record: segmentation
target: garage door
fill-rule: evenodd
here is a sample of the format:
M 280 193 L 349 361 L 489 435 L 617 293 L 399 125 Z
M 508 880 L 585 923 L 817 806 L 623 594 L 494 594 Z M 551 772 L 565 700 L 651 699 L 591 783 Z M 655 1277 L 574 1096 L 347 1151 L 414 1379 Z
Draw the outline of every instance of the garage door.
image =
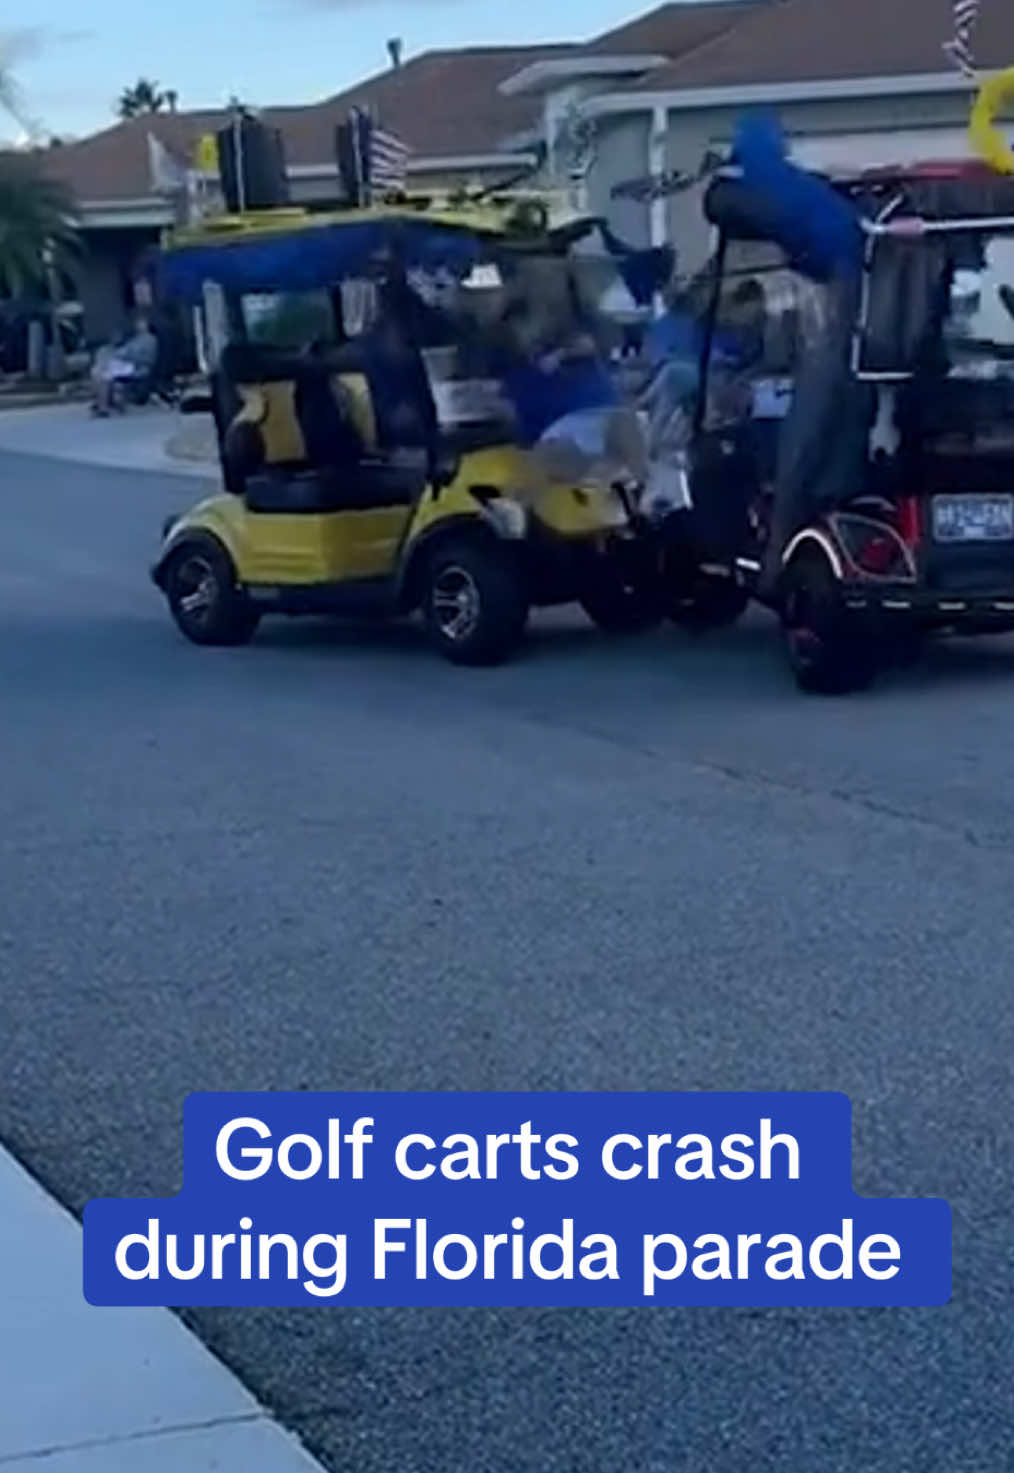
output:
M 792 152 L 797 162 L 809 168 L 832 171 L 896 165 L 907 165 L 928 160 L 959 160 L 971 157 L 966 130 L 961 128 L 911 130 L 886 133 L 864 132 L 804 137 L 793 139 Z

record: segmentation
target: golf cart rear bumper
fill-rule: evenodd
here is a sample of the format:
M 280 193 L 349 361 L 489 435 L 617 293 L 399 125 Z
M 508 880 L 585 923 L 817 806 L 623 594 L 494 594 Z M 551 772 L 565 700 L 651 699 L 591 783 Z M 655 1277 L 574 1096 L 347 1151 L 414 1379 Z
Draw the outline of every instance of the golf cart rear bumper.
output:
M 904 583 L 879 585 L 875 587 L 866 582 L 845 580 L 841 585 L 841 594 L 846 608 L 853 612 L 879 616 L 916 619 L 920 622 L 951 625 L 983 622 L 1014 623 L 1014 588 L 981 592 L 957 594 L 923 588 Z

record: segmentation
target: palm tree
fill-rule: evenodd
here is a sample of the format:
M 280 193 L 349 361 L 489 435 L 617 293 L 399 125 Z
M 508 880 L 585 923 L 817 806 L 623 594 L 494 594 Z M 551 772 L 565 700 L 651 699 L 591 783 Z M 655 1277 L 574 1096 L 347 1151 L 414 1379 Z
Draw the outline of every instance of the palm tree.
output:
M 73 202 L 66 187 L 43 172 L 34 154 L 0 154 L 0 293 L 17 298 L 37 292 L 45 294 L 49 286 L 52 271 L 78 251 L 78 238 L 73 222 Z
M 157 82 L 141 77 L 134 86 L 126 88 L 121 94 L 117 104 L 118 115 L 123 119 L 129 119 L 142 115 L 160 112 L 166 105 L 169 99 L 169 94 L 162 90 Z

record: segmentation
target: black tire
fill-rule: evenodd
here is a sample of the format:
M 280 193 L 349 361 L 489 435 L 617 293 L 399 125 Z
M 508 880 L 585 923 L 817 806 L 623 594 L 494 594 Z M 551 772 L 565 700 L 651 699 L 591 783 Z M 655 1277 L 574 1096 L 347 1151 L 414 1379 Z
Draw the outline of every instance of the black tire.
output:
M 664 610 L 658 590 L 634 575 L 627 575 L 620 569 L 607 563 L 598 567 L 582 589 L 579 601 L 585 613 L 600 630 L 610 635 L 625 635 L 639 633 L 654 627 L 662 621 Z
M 736 623 L 746 610 L 750 601 L 750 594 L 731 578 L 703 577 L 687 592 L 686 597 L 673 599 L 668 616 L 674 624 L 692 633 L 702 633 L 731 626 Z
M 428 638 L 435 649 L 453 664 L 472 666 L 492 666 L 509 659 L 522 640 L 529 612 L 529 601 L 514 548 L 467 538 L 454 538 L 437 547 L 427 561 L 423 576 L 421 603 Z
M 780 613 L 788 660 L 800 690 L 809 694 L 844 695 L 868 688 L 877 674 L 878 660 L 870 633 L 843 605 L 837 580 L 824 555 L 809 552 L 798 555 L 783 574 L 780 592 Z
M 173 553 L 166 568 L 164 587 L 171 614 L 181 633 L 194 644 L 205 646 L 234 646 L 247 643 L 256 631 L 260 616 L 237 586 L 235 569 L 225 549 L 211 537 L 193 537 L 182 544 Z

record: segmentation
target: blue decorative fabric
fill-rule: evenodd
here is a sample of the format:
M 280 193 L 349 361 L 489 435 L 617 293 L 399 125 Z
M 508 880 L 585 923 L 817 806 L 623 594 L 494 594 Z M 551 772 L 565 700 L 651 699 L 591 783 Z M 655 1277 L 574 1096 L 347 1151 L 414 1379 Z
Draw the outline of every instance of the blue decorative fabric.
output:
M 163 295 L 194 305 L 200 303 L 204 282 L 213 281 L 230 293 L 249 294 L 320 289 L 365 272 L 380 252 L 394 246 L 407 269 L 450 269 L 465 275 L 480 258 L 480 242 L 470 233 L 407 221 L 370 220 L 304 229 L 259 238 L 252 236 L 226 243 L 187 246 L 165 252 L 160 263 L 160 288 Z
M 654 295 L 665 287 L 671 278 L 675 267 L 676 257 L 672 248 L 668 246 L 644 250 L 633 248 L 626 244 L 602 223 L 599 228 L 606 248 L 615 261 L 628 291 L 638 306 L 649 306 Z
M 857 212 L 829 183 L 795 166 L 789 159 L 787 142 L 778 118 L 771 114 L 759 113 L 744 117 L 736 127 L 732 158 L 742 171 L 744 185 L 773 207 L 773 217 L 767 222 L 771 238 L 783 248 L 795 268 L 814 279 L 825 281 L 842 272 L 858 272 L 862 262 L 863 240 Z

